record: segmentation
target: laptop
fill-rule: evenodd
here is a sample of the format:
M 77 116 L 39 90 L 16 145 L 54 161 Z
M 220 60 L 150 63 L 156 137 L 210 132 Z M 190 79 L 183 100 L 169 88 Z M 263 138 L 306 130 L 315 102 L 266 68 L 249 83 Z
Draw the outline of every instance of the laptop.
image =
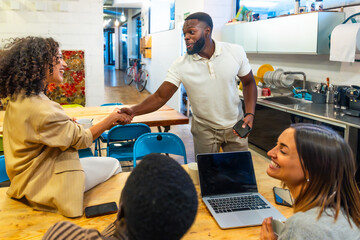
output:
M 230 152 L 198 154 L 197 159 L 201 193 L 203 201 L 218 224 L 223 229 L 261 225 L 264 218 L 271 217 L 284 222 L 286 218 L 262 196 L 258 192 L 251 154 L 249 151 L 243 151 L 241 152 Z

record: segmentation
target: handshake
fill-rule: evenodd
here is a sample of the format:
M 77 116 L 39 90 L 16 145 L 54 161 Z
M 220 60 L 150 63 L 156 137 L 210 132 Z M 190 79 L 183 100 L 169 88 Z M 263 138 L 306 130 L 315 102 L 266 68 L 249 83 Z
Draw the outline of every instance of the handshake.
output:
M 134 116 L 132 109 L 128 108 L 121 108 L 123 109 L 116 108 L 111 115 L 114 115 L 115 121 L 113 121 L 113 125 L 123 125 L 131 123 L 132 120 Z

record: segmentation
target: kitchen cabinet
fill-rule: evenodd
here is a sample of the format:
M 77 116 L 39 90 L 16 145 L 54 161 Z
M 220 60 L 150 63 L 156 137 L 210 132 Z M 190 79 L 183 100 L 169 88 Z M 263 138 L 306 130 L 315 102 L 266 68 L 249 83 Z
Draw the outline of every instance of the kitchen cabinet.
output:
M 344 22 L 345 14 L 340 12 L 313 12 L 304 14 L 292 15 L 254 22 L 240 23 L 230 23 L 225 25 L 222 30 L 222 40 L 233 43 L 238 44 L 243 46 L 246 52 L 255 53 L 271 53 L 294 54 L 325 54 L 329 53 L 329 37 L 334 27 Z
M 240 45 L 244 48 L 246 52 L 255 53 L 257 52 L 257 41 L 256 41 L 258 33 L 258 29 L 261 22 L 257 21 L 258 22 L 250 22 L 245 24 L 231 23 L 227 24 L 223 29 L 222 36 L 222 41 L 239 44 Z

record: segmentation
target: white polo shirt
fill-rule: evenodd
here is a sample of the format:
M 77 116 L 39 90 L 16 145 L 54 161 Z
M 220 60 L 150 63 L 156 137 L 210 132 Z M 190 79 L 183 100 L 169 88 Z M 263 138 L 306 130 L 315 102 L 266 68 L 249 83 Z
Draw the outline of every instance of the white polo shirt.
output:
M 245 53 L 244 49 L 239 45 L 215 41 L 215 51 L 210 59 L 203 58 L 197 54 L 191 55 L 186 54 L 178 58 L 169 69 L 165 80 L 179 87 L 180 83 L 183 83 L 187 93 L 188 98 L 191 104 L 193 115 L 196 121 L 216 129 L 224 129 L 232 127 L 243 115 L 236 82 L 236 75 L 241 77 L 246 75 L 251 71 L 251 67 Z

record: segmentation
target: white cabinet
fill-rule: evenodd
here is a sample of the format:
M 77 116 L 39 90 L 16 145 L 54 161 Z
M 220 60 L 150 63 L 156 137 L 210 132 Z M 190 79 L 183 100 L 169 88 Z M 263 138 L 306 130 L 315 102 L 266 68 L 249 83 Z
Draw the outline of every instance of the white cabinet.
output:
M 258 32 L 257 30 L 260 22 L 256 22 L 251 22 L 244 24 L 234 23 L 230 23 L 228 24 L 223 28 L 222 41 L 234 43 L 238 44 L 242 46 L 243 46 L 246 52 L 257 52 L 257 38 Z
M 246 52 L 265 53 L 280 53 L 303 54 L 320 54 L 329 53 L 329 36 L 336 25 L 341 24 L 344 20 L 344 13 L 334 12 L 314 12 L 305 14 L 292 15 L 254 22 L 244 23 L 233 23 L 227 24 L 223 27 L 222 40 L 242 45 Z

